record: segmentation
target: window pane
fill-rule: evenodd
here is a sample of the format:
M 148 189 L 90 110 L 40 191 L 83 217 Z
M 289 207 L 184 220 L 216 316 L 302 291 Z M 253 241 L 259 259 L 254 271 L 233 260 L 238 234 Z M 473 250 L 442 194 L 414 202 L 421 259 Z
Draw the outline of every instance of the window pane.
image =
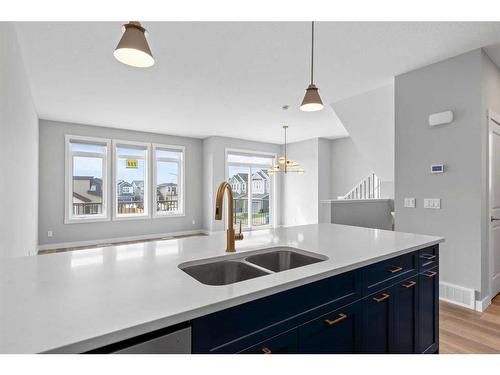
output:
M 156 157 L 159 158 L 167 158 L 180 160 L 181 156 L 181 151 L 170 150 L 156 149 Z
M 234 163 L 254 164 L 263 165 L 267 165 L 272 166 L 273 164 L 273 160 L 275 160 L 271 157 L 261 156 L 250 155 L 236 154 L 228 154 L 227 159 L 229 163 L 233 162 Z
M 180 201 L 179 197 L 181 192 L 179 190 L 179 164 L 176 162 L 169 162 L 157 161 L 156 191 L 157 199 L 156 209 L 158 213 L 162 213 L 166 214 L 171 213 L 179 213 L 181 208 L 180 205 Z
M 83 152 L 104 153 L 107 146 L 103 145 L 89 144 L 83 143 L 71 143 L 71 151 Z
M 229 177 L 228 181 L 232 188 L 233 192 L 233 219 L 234 223 L 239 225 L 241 220 L 242 227 L 248 227 L 248 185 L 249 167 L 243 167 L 229 166 Z
M 72 194 L 73 216 L 92 215 L 99 215 L 103 213 L 103 194 L 102 185 L 103 159 L 99 157 L 86 157 L 74 156 L 73 161 Z
M 119 155 L 124 155 L 133 156 L 144 157 L 145 155 L 145 150 L 144 148 L 124 147 L 118 147 L 116 148 L 118 156 Z
M 252 226 L 257 227 L 255 226 L 270 225 L 270 220 L 269 210 L 270 205 L 271 181 L 266 169 L 256 168 L 252 168 Z
M 145 164 L 146 150 L 139 150 L 131 148 L 117 148 L 118 154 L 122 154 L 140 157 L 140 159 L 131 159 L 118 156 L 116 162 L 116 186 L 117 206 L 116 210 L 118 215 L 124 215 L 145 214 L 145 197 L 147 186 L 145 186 L 146 172 Z

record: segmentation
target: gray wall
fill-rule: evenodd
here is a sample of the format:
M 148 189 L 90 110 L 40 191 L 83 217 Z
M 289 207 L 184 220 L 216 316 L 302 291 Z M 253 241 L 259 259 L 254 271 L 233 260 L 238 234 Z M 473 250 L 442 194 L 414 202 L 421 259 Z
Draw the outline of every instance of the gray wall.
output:
M 39 244 L 60 243 L 104 239 L 181 232 L 202 229 L 202 196 L 203 192 L 202 177 L 202 165 L 203 159 L 202 140 L 193 138 L 171 136 L 158 134 L 84 125 L 78 124 L 40 120 L 40 132 L 39 227 Z M 146 142 L 182 145 L 186 147 L 185 162 L 185 217 L 156 218 L 92 223 L 84 223 L 64 224 L 65 140 L 65 134 L 77 135 Z M 54 231 L 52 239 L 46 236 L 49 230 Z
M 331 202 L 331 222 L 339 224 L 348 225 L 387 230 L 393 230 L 393 218 L 391 213 L 393 210 L 393 205 L 394 203 L 392 199 L 379 199 L 375 200 L 339 200 Z
M 335 199 L 346 194 L 358 183 L 372 171 L 374 167 L 364 155 L 354 142 L 351 137 L 331 140 L 331 152 L 330 173 L 331 177 L 330 188 L 330 195 L 329 199 Z
M 396 122 L 395 153 L 395 218 L 396 230 L 443 236 L 447 241 L 441 245 L 441 269 L 440 280 L 481 291 L 481 259 L 483 230 L 484 168 L 483 152 L 484 140 L 481 100 L 481 74 L 482 50 L 477 50 L 401 75 L 395 78 L 395 118 Z M 453 109 L 455 117 L 453 124 L 429 128 L 428 123 L 429 114 Z M 423 198 L 441 198 L 441 210 L 423 209 Z M 434 176 L 429 173 L 430 164 L 439 162 L 446 164 L 446 173 Z M 417 208 L 403 208 L 404 197 L 417 197 Z
M 281 153 L 281 146 L 276 144 L 250 141 L 239 139 L 224 137 L 214 136 L 203 139 L 203 184 L 204 188 L 203 203 L 203 224 L 205 229 L 211 232 L 224 230 L 225 226 L 225 221 L 215 221 L 214 216 L 215 198 L 219 184 L 225 180 L 225 169 L 226 165 L 225 156 L 225 152 L 226 148 L 240 149 L 258 152 L 264 152 L 275 153 L 279 156 Z M 276 190 L 279 199 L 276 203 L 275 216 L 274 220 L 276 225 L 281 224 L 281 207 L 280 192 L 281 176 L 277 175 L 275 179 L 277 185 Z
M 0 258 L 22 256 L 36 253 L 38 217 L 37 211 L 38 191 L 38 119 L 32 98 L 28 78 L 25 72 L 24 63 L 18 45 L 16 32 L 12 23 L 0 22 L 0 90 L 1 94 L 0 105 L 0 159 L 2 163 L 0 170 L 0 197 L 2 197 L 2 206 L 0 210 Z
M 305 170 L 305 174 L 301 175 L 294 173 L 289 173 L 283 177 L 282 202 L 282 221 L 283 225 L 297 225 L 318 223 L 319 214 L 318 199 L 319 192 L 318 169 L 318 138 L 289 144 L 287 150 L 287 157 L 300 163 Z

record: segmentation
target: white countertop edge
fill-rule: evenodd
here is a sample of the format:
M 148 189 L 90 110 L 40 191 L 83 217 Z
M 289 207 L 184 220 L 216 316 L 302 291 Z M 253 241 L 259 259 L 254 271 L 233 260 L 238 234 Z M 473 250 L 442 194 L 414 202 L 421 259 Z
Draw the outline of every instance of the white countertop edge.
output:
M 240 296 L 222 301 L 174 315 L 168 316 L 152 321 L 146 322 L 92 338 L 44 351 L 42 353 L 60 354 L 65 353 L 80 353 L 92 350 L 141 335 L 150 332 L 194 319 L 206 315 L 242 304 L 317 281 L 382 261 L 444 242 L 444 238 L 439 238 L 420 245 L 418 245 L 396 251 L 377 257 L 343 266 L 324 272 L 297 279 L 293 281 L 277 285 Z

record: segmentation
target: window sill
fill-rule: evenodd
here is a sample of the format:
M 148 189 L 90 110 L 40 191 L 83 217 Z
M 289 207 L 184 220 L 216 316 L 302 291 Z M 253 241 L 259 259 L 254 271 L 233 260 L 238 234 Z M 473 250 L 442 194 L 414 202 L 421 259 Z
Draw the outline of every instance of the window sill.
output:
M 147 215 L 143 215 L 125 216 L 117 216 L 113 217 L 113 221 L 118 221 L 137 220 L 146 220 L 151 219 L 151 217 L 148 213 Z
M 88 218 L 75 218 L 69 219 L 65 218 L 64 220 L 64 224 L 74 224 L 89 223 L 102 222 L 106 222 L 110 221 L 110 218 L 106 217 L 102 217 L 98 218 L 86 217 Z
M 175 214 L 159 214 L 153 215 L 153 219 L 157 219 L 172 218 L 184 217 L 187 215 L 184 213 L 177 213 Z

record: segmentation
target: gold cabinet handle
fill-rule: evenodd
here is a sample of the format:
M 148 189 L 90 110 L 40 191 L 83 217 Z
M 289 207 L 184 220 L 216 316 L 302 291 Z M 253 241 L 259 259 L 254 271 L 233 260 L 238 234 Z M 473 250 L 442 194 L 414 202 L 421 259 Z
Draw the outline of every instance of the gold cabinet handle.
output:
M 261 350 L 264 354 L 272 354 L 271 348 L 270 350 L 268 347 L 262 347 Z
M 434 255 L 426 254 L 422 254 L 421 257 L 427 260 L 432 260 L 436 258 L 436 256 Z
M 388 269 L 388 272 L 392 273 L 396 273 L 402 271 L 403 269 L 402 267 L 396 266 L 391 267 L 393 268 Z
M 408 289 L 409 288 L 411 288 L 415 286 L 416 284 L 416 282 L 414 281 L 410 281 L 410 282 L 406 284 L 402 284 L 402 286 Z
M 387 293 L 383 293 L 381 297 L 373 297 L 373 301 L 377 302 L 378 303 L 388 299 L 391 296 Z
M 328 319 L 324 320 L 324 321 L 328 326 L 332 326 L 348 318 L 348 317 L 346 314 L 342 313 L 340 313 L 337 318 L 336 318 L 332 320 Z
M 437 272 L 433 271 L 426 271 L 428 272 L 422 274 L 425 276 L 431 278 L 437 275 Z

